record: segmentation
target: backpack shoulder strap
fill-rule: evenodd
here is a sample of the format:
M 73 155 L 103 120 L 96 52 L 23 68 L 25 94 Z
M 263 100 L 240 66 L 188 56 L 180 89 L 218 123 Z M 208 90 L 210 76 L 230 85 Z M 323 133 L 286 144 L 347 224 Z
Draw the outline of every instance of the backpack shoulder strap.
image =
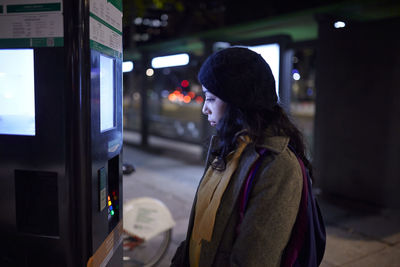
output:
M 259 168 L 260 165 L 263 157 L 266 153 L 268 149 L 264 148 L 257 152 L 261 155 L 260 156 L 252 166 L 248 175 L 243 185 L 240 196 L 239 197 L 239 222 L 236 229 L 238 235 L 239 232 L 240 226 L 240 225 L 244 217 L 244 213 L 246 208 L 253 181 L 255 174 Z

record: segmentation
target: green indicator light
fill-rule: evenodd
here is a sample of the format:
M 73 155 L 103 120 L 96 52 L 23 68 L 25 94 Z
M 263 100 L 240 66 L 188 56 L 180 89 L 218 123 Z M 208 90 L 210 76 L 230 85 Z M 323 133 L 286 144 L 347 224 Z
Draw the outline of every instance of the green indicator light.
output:
M 114 214 L 114 211 L 113 210 L 110 212 L 111 216 L 115 215 Z

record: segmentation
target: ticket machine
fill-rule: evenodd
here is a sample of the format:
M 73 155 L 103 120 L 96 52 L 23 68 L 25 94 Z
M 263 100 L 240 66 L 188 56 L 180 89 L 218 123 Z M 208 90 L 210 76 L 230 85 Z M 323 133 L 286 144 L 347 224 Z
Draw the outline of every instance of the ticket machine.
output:
M 0 0 L 0 190 L 0 266 L 122 266 L 122 80 L 122 0 L 39 0 Z

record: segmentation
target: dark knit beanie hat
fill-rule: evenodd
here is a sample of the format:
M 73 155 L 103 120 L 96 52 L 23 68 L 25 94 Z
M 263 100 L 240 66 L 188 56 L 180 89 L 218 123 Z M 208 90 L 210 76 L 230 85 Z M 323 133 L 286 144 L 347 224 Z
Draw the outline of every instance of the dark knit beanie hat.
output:
M 208 57 L 201 67 L 198 76 L 199 82 L 209 91 L 225 102 L 230 104 L 243 110 L 272 110 L 277 103 L 277 97 L 275 89 L 275 80 L 268 64 L 261 55 L 247 48 L 241 47 L 229 47 L 216 52 Z

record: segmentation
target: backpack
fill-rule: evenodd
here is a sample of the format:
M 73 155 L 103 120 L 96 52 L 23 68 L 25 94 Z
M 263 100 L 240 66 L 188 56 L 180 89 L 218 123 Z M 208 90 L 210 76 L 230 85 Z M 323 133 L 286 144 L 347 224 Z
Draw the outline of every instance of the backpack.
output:
M 288 243 L 284 251 L 281 262 L 281 267 L 312 267 L 319 266 L 322 260 L 325 251 L 326 237 L 325 225 L 316 199 L 313 193 L 312 188 L 311 179 L 309 173 L 304 164 L 293 149 L 290 148 L 297 158 L 301 167 L 303 175 L 303 186 L 301 199 L 299 209 L 293 229 Z M 262 149 L 258 160 L 254 163 L 244 184 L 241 193 L 239 201 L 239 223 L 237 227 L 237 233 L 239 233 L 239 227 L 243 219 L 246 206 L 248 201 L 249 193 L 251 189 L 253 179 L 260 165 L 262 157 L 266 154 L 267 150 Z

